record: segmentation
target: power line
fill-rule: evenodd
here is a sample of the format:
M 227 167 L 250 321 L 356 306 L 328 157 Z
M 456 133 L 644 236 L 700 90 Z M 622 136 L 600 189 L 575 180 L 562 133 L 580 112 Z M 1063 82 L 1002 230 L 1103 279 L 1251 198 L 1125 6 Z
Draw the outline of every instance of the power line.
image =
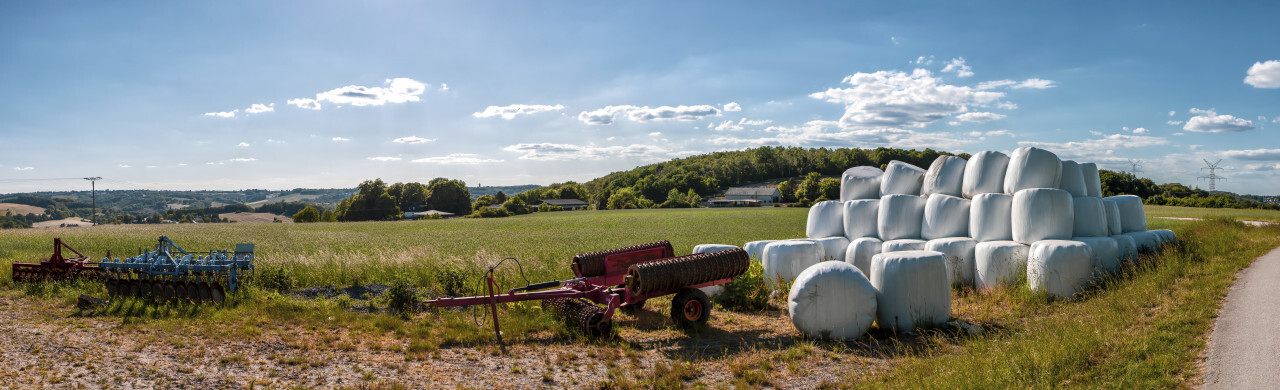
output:
M 1209 192 L 1212 193 L 1216 191 L 1216 181 L 1221 180 L 1226 182 L 1227 178 L 1216 174 L 1216 171 L 1224 169 L 1219 167 L 1219 163 L 1223 160 L 1220 159 L 1213 163 L 1209 163 L 1207 159 L 1203 159 L 1207 166 L 1200 169 L 1209 169 L 1209 174 L 1205 176 L 1200 176 L 1198 179 L 1209 181 Z
M 1137 177 L 1138 173 L 1143 172 L 1139 168 L 1142 164 L 1141 160 L 1128 159 L 1128 164 L 1132 167 L 1130 172 L 1133 176 Z

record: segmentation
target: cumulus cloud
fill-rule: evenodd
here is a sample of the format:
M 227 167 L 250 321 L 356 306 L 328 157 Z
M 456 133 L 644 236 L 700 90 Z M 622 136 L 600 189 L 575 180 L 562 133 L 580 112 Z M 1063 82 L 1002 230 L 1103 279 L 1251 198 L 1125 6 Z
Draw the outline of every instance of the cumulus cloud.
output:
M 771 124 L 773 120 L 749 120 L 745 118 L 741 118 L 738 123 L 739 125 L 750 126 L 761 126 Z
M 518 115 L 524 115 L 533 114 L 541 112 L 563 110 L 564 106 L 558 104 L 553 106 L 549 105 L 535 105 L 514 104 L 506 106 L 488 106 L 484 111 L 472 113 L 472 116 L 478 118 L 487 118 L 497 116 L 510 121 Z
M 723 106 L 723 111 L 728 112 L 735 112 L 742 111 L 742 109 L 741 105 L 735 102 L 731 102 L 726 104 Z
M 622 115 L 629 120 L 641 123 L 666 120 L 693 121 L 699 120 L 707 117 L 720 116 L 722 110 L 710 105 L 682 106 L 673 107 L 669 106 L 651 107 L 646 106 L 640 107 L 629 105 L 621 105 L 619 106 L 608 106 L 596 110 L 581 112 L 578 117 L 580 121 L 593 125 L 608 125 L 613 124 L 617 116 Z
M 1046 80 L 1037 78 L 1031 78 L 1011 87 L 1011 88 L 1016 89 L 1028 88 L 1035 89 L 1043 89 L 1052 88 L 1056 86 L 1054 82 L 1050 80 Z
M 419 96 L 425 91 L 427 85 L 409 78 L 394 78 L 385 80 L 385 87 L 371 87 L 351 85 L 316 94 L 315 100 L 328 102 L 341 105 L 366 106 L 379 106 L 388 103 L 395 103 L 416 102 L 420 100 Z
M 969 136 L 984 139 L 989 136 L 1001 136 L 1016 137 L 1013 133 L 1005 129 L 1001 129 L 999 130 L 993 130 L 984 132 L 980 131 L 972 131 L 968 133 Z
M 475 154 L 459 153 L 455 153 L 446 156 L 430 157 L 411 160 L 415 163 L 427 163 L 445 165 L 474 165 L 488 163 L 497 163 L 504 162 L 504 160 L 482 158 Z
M 1115 134 L 1102 136 L 1101 138 L 1061 143 L 1022 141 L 1017 143 L 1021 146 L 1031 146 L 1050 150 L 1066 157 L 1077 158 L 1088 161 L 1103 162 L 1118 162 L 1127 160 L 1116 155 L 1116 151 L 1122 149 L 1129 149 L 1169 145 L 1168 139 L 1161 137 L 1142 135 Z
M 942 70 L 943 73 L 955 72 L 957 76 L 962 78 L 972 76 L 975 74 L 971 71 L 971 67 L 965 64 L 965 60 L 962 56 L 951 60 Z
M 383 162 L 399 161 L 402 158 L 396 157 L 367 157 L 367 160 Z
M 239 110 L 237 109 L 232 111 L 222 112 L 212 112 L 204 113 L 203 116 L 223 118 L 234 118 Z
M 843 129 L 837 121 L 822 121 L 818 120 L 795 126 L 775 126 L 764 129 L 767 135 L 758 137 L 723 136 L 709 140 L 712 144 L 724 146 L 732 145 L 739 146 L 790 145 L 808 147 L 870 147 L 887 146 L 911 148 L 916 147 L 951 148 L 976 141 L 970 138 L 964 138 L 957 134 L 947 133 L 924 133 L 894 128 L 866 129 Z
M 230 162 L 252 162 L 258 160 L 255 158 L 233 158 L 226 161 Z
M 1217 133 L 1246 131 L 1255 128 L 1253 122 L 1242 118 L 1238 118 L 1231 115 L 1220 115 L 1216 113 L 1214 109 L 1203 110 L 1192 107 L 1191 112 L 1198 115 L 1190 118 L 1182 129 L 1187 131 Z
M 1182 125 L 1184 122 L 1182 121 L 1174 120 L 1173 120 L 1166 121 L 1166 124 L 1176 126 Z
M 1280 60 L 1269 60 L 1265 62 L 1257 62 L 1247 70 L 1247 75 L 1243 82 L 1257 88 L 1280 88 Z
M 713 124 L 709 126 L 712 130 L 719 131 L 736 131 L 743 130 L 744 127 L 730 120 L 726 120 L 718 125 Z
M 330 140 L 336 142 L 345 142 L 350 141 L 350 139 L 342 137 L 334 137 Z
M 910 62 L 913 64 L 924 65 L 931 65 L 934 61 L 934 56 L 931 55 L 927 57 L 923 56 L 919 56 L 916 60 Z
M 1223 155 L 1229 158 L 1245 160 L 1266 161 L 1280 161 L 1280 149 L 1253 149 L 1251 150 L 1230 150 L 1223 152 Z
M 236 146 L 239 147 L 250 147 L 250 144 L 246 142 L 241 142 Z
M 970 112 L 958 115 L 954 118 L 960 122 L 964 122 L 985 123 L 993 120 L 997 120 L 1005 118 L 1005 115 L 988 112 Z
M 967 112 L 970 106 L 982 106 L 993 103 L 1005 95 L 1003 92 L 985 91 L 967 87 L 944 84 L 927 70 L 917 69 L 910 74 L 899 71 L 880 71 L 873 73 L 857 73 L 847 77 L 842 81 L 852 86 L 848 88 L 831 88 L 826 91 L 809 94 L 811 98 L 845 104 L 845 112 L 839 122 L 840 126 L 849 129 L 897 127 L 922 127 L 949 116 Z
M 30 171 L 35 169 L 34 167 L 30 166 L 25 167 L 17 166 L 12 169 L 15 171 Z
M 418 144 L 435 141 L 435 139 L 431 139 L 423 138 L 415 136 L 410 136 L 406 137 L 403 137 L 392 140 L 392 142 L 396 143 L 409 144 Z
M 1176 110 L 1170 110 L 1168 113 L 1169 116 L 1175 116 L 1176 114 Z
M 300 108 L 314 110 L 321 110 L 321 104 L 317 100 L 309 98 L 297 98 L 287 100 L 287 104 L 293 105 Z
M 1139 128 L 1134 129 L 1132 132 L 1135 134 L 1150 134 L 1150 131 L 1144 128 L 1139 127 Z
M 255 114 L 274 111 L 274 103 L 270 103 L 269 105 L 259 104 L 253 104 L 245 110 L 246 113 L 251 114 Z
M 542 161 L 563 161 L 602 160 L 608 158 L 639 158 L 645 160 L 662 160 L 673 157 L 680 156 L 684 152 L 674 152 L 658 146 L 651 145 L 635 144 L 624 146 L 604 146 L 543 143 L 523 143 L 504 147 L 505 151 L 521 153 L 520 159 Z

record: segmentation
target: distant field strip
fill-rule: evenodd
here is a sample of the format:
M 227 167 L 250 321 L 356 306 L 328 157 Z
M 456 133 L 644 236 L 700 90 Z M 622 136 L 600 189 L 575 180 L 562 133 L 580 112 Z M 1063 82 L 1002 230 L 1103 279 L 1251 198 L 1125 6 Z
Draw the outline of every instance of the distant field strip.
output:
M 1274 210 L 1217 208 L 1200 208 L 1173 206 L 1145 205 L 1145 210 L 1148 217 L 1206 218 L 1224 217 L 1240 220 L 1280 222 L 1280 211 Z

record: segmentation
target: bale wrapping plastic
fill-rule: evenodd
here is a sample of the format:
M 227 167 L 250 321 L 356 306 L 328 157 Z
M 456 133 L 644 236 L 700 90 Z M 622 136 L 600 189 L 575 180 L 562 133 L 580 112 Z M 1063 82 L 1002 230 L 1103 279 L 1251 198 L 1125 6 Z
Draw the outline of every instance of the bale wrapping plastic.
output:
M 1142 231 L 1140 232 L 1133 232 L 1125 233 L 1122 235 L 1130 237 L 1134 240 L 1137 250 L 1141 253 L 1148 253 L 1153 252 L 1161 246 L 1159 235 L 1150 231 Z
M 1021 190 L 1033 188 L 1058 188 L 1062 167 L 1061 162 L 1057 156 L 1051 152 L 1041 149 L 1030 147 L 1023 147 L 1014 151 L 1010 159 L 1004 180 L 1004 193 L 1013 194 Z
M 1075 161 L 1069 160 L 1065 160 L 1061 162 L 1061 175 L 1059 188 L 1070 193 L 1074 197 L 1080 197 L 1087 196 L 1087 192 L 1083 175 L 1079 166 Z
M 918 239 L 900 239 L 896 240 L 884 241 L 881 247 L 881 253 L 924 250 L 927 241 Z
M 878 199 L 880 195 L 881 180 L 884 172 L 877 168 L 868 166 L 860 166 L 847 169 L 842 175 L 841 182 L 841 190 L 840 201 L 847 201 L 859 199 Z
M 946 256 L 949 282 L 953 286 L 974 286 L 975 272 L 975 250 L 977 242 L 973 238 L 963 237 L 950 237 L 931 240 L 926 243 L 925 250 L 940 252 Z
M 925 199 L 919 196 L 899 194 L 895 195 L 887 195 L 881 198 L 878 211 L 877 224 L 878 236 L 883 240 L 894 240 L 920 237 L 925 203 Z
M 756 262 L 761 262 L 763 259 L 763 254 L 765 246 L 770 243 L 777 241 L 778 240 L 760 240 L 758 241 L 753 241 L 745 243 L 742 247 L 752 258 Z
M 832 237 L 817 239 L 812 239 L 823 246 L 825 260 L 845 261 L 845 254 L 849 241 L 846 237 L 841 236 L 839 237 Z
M 967 161 L 962 186 L 962 193 L 967 198 L 973 198 L 982 193 L 1003 193 L 1005 177 L 1010 159 L 1007 155 L 996 151 L 982 151 L 973 156 Z
M 1105 198 L 1112 201 L 1117 205 L 1123 233 L 1130 233 L 1147 231 L 1147 227 L 1144 208 L 1140 197 L 1133 195 L 1119 195 Z
M 967 160 L 954 156 L 939 156 L 931 165 L 925 174 L 922 185 L 921 195 L 927 196 L 935 194 L 949 195 L 958 197 L 962 195 L 962 188 Z
M 853 265 L 865 274 L 870 276 L 871 266 L 871 261 L 874 255 L 881 253 L 882 241 L 876 238 L 865 237 L 852 240 L 846 249 L 845 262 Z
M 1132 237 L 1122 234 L 1119 234 L 1111 236 L 1117 243 L 1118 247 L 1118 259 L 1122 262 L 1127 262 L 1137 260 L 1138 251 L 1136 243 Z
M 1086 192 L 1086 196 L 1093 197 L 1101 197 L 1102 194 L 1101 189 L 1100 176 L 1096 163 L 1080 163 L 1079 165 L 1084 181 Z
M 888 163 L 881 180 L 880 192 L 882 197 L 895 194 L 914 195 L 919 195 L 922 187 L 925 170 L 910 164 L 901 161 L 893 160 Z
M 866 276 L 854 266 L 841 262 L 824 262 L 807 269 L 799 275 L 792 285 L 788 297 L 788 311 L 794 326 L 808 337 L 826 339 L 851 340 L 859 338 L 867 332 L 874 322 L 877 306 L 876 290 Z
M 989 241 L 978 243 L 975 247 L 975 284 L 977 288 L 991 288 L 1003 285 L 1009 285 L 1015 282 L 1021 275 L 1025 275 L 1030 246 L 1013 241 Z
M 1176 233 L 1171 230 L 1163 229 L 1157 230 L 1151 230 L 1151 232 L 1155 233 L 1160 239 L 1162 245 L 1171 244 L 1177 241 L 1176 237 Z
M 1107 217 L 1105 209 L 1105 203 L 1101 198 L 1091 197 L 1076 197 L 1073 199 L 1074 209 L 1073 237 L 1105 237 L 1110 235 Z
M 1032 243 L 1029 254 L 1027 274 L 1028 280 L 1028 287 L 1033 291 L 1046 291 L 1051 295 L 1060 298 L 1069 298 L 1082 290 L 1091 277 L 1092 254 L 1088 246 L 1084 242 L 1065 240 L 1045 240 Z
M 1118 204 L 1113 200 L 1103 199 L 1104 207 L 1105 212 L 1106 212 L 1109 235 L 1118 235 L 1123 233 Z
M 804 240 L 785 240 L 766 244 L 762 265 L 766 278 L 773 290 L 777 291 L 776 279 L 793 280 L 805 269 L 822 261 L 824 257 L 824 250 L 822 245 L 814 241 Z
M 1012 208 L 1013 196 L 1001 193 L 983 193 L 975 195 L 971 201 L 969 229 L 970 236 L 979 242 L 1012 240 Z
M 806 236 L 810 238 L 824 238 L 844 235 L 843 226 L 843 204 L 838 201 L 823 201 L 815 204 L 811 207 L 808 215 L 806 227 Z
M 1119 243 L 1115 239 L 1108 237 L 1075 237 L 1071 241 L 1079 241 L 1084 243 L 1089 246 L 1092 255 L 1091 260 L 1092 276 L 1097 277 L 1114 273 L 1119 270 L 1119 258 L 1120 254 Z
M 878 237 L 879 233 L 878 230 L 877 221 L 879 210 L 880 199 L 860 199 L 843 202 L 843 223 L 845 236 L 851 240 L 863 237 Z
M 1063 190 L 1047 188 L 1034 188 L 1019 191 L 1013 195 L 1011 224 L 1013 240 L 1028 245 L 1040 240 L 1068 239 L 1073 236 L 1074 213 L 1074 203 L 1070 194 Z
M 969 237 L 970 209 L 970 201 L 959 197 L 942 194 L 935 194 L 927 198 L 922 221 L 921 238 L 928 240 L 949 237 Z
M 939 252 L 925 251 L 908 251 L 906 252 L 882 253 L 874 256 L 872 263 L 871 282 L 877 292 L 877 323 L 879 327 L 899 331 L 911 330 L 915 328 L 942 324 L 949 319 L 951 307 L 951 290 L 947 276 L 945 255 Z

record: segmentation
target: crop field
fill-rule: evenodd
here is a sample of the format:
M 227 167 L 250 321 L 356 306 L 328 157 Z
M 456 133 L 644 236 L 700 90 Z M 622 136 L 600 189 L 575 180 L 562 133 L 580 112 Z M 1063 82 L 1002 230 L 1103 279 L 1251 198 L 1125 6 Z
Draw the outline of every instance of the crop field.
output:
M 222 305 L 159 304 L 127 299 L 98 310 L 75 308 L 76 294 L 104 295 L 94 283 L 14 284 L 7 278 L 10 262 L 48 257 L 53 236 L 94 257 L 131 255 L 163 234 L 189 249 L 229 248 L 239 241 L 256 243 L 259 271 L 284 270 L 293 278 L 292 288 L 409 281 L 422 291 L 439 292 L 448 282 L 439 275 L 459 273 L 472 284 L 484 269 L 506 257 L 519 259 L 524 268 L 503 264 L 498 276 L 504 287 L 573 276 L 568 265 L 573 254 L 664 239 L 672 241 L 677 254 L 688 254 L 695 244 L 712 243 L 740 245 L 747 241 L 802 237 L 807 210 L 787 208 L 647 210 L 544 213 L 510 218 L 364 223 L 159 225 L 0 231 L 0 335 L 0 357 L 13 364 L 0 370 L 0 380 L 12 383 L 100 386 L 107 382 L 166 388 L 181 384 L 203 387 L 330 387 L 399 388 L 420 386 L 495 388 L 566 387 L 624 388 L 829 387 L 1019 388 L 1068 386 L 1133 388 L 1196 387 L 1198 358 L 1218 303 L 1238 270 L 1280 242 L 1280 227 L 1250 227 L 1220 219 L 1201 221 L 1149 219 L 1150 229 L 1175 229 L 1182 242 L 1125 267 L 1121 275 L 1107 278 L 1078 300 L 1056 301 L 1026 290 L 1025 283 L 992 291 L 953 290 L 952 315 L 972 328 L 946 328 L 905 335 L 873 329 L 869 336 L 846 343 L 802 338 L 787 318 L 784 299 L 774 299 L 764 310 L 732 311 L 717 307 L 706 330 L 680 331 L 666 317 L 665 301 L 650 302 L 645 312 L 615 316 L 617 337 L 602 340 L 588 339 L 532 305 L 514 304 L 503 308 L 504 346 L 499 347 L 480 312 L 444 310 L 406 317 L 353 310 L 338 299 L 311 300 L 253 287 Z M 100 359 L 157 362 L 144 370 L 105 366 L 91 373 L 83 368 Z M 50 333 L 68 341 L 47 341 Z
M 1258 209 L 1200 208 L 1173 206 L 1145 205 L 1147 217 L 1205 218 L 1215 218 L 1220 217 L 1241 220 L 1259 221 L 1280 222 L 1280 211 L 1274 210 L 1264 210 Z

